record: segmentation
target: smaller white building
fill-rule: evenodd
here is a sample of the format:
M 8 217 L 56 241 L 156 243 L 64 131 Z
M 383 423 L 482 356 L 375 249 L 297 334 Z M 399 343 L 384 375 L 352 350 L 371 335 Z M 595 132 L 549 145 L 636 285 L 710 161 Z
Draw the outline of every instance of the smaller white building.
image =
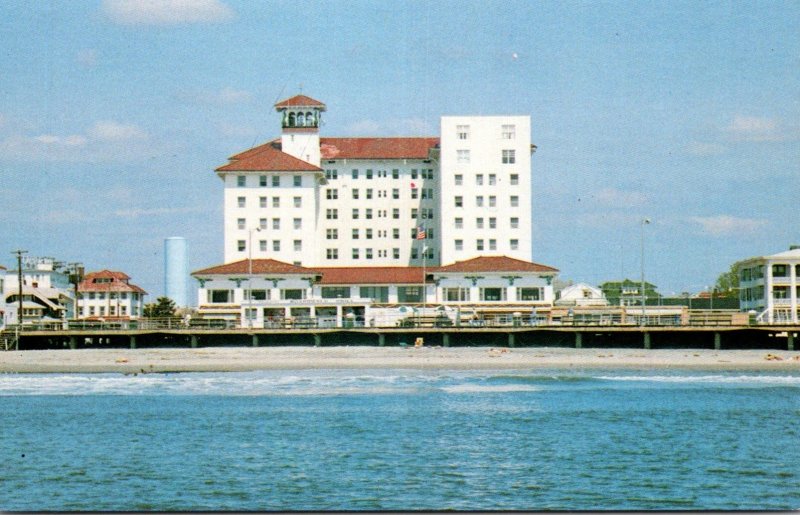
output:
M 757 321 L 769 323 L 792 323 L 797 324 L 800 320 L 800 250 L 800 246 L 794 245 L 787 251 L 771 255 L 752 258 L 738 263 L 740 309 L 746 311 L 757 311 Z
M 126 273 L 116 271 L 103 270 L 87 274 L 82 282 L 78 284 L 78 318 L 83 319 L 125 320 L 136 319 L 143 315 L 145 290 L 129 282 L 130 278 Z
M 22 260 L 22 323 L 52 322 L 69 318 L 74 305 L 74 297 L 69 281 L 69 273 L 63 270 L 63 264 L 58 262 L 54 258 L 26 256 Z M 17 323 L 17 314 L 20 298 L 19 270 L 7 271 L 3 280 L 2 295 L 8 323 Z M 8 312 L 14 311 L 13 317 L 9 317 Z
M 607 306 L 608 302 L 601 289 L 585 283 L 578 283 L 566 287 L 559 292 L 558 298 L 554 303 L 559 306 Z

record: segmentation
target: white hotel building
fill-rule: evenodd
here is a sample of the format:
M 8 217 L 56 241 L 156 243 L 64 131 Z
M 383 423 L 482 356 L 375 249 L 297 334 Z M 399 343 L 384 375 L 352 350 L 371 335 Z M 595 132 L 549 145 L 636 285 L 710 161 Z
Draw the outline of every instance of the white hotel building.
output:
M 229 157 L 229 163 L 215 170 L 224 183 L 224 264 L 193 273 L 200 280 L 199 303 L 201 313 L 223 315 L 260 303 L 271 309 L 285 300 L 312 302 L 324 293 L 311 287 L 327 283 L 324 275 L 342 277 L 332 269 L 370 268 L 361 275 L 374 288 L 381 280 L 377 268 L 386 270 L 384 286 L 394 292 L 390 270 L 404 269 L 406 279 L 419 267 L 419 282 L 437 281 L 435 289 L 428 285 L 418 302 L 447 303 L 445 274 L 437 280 L 432 276 L 437 269 L 482 257 L 497 257 L 503 260 L 478 260 L 488 267 L 503 262 L 508 270 L 476 270 L 469 288 L 477 287 L 495 272 L 506 276 L 501 281 L 542 288 L 537 303 L 552 304 L 552 278 L 558 270 L 531 262 L 531 155 L 536 148 L 531 143 L 529 116 L 454 116 L 441 118 L 440 137 L 347 138 L 319 137 L 320 119 L 327 106 L 301 94 L 274 105 L 282 117 L 280 138 Z M 258 299 L 249 297 L 240 275 L 245 272 L 251 285 L 271 267 L 292 266 L 291 272 L 314 278 L 301 298 L 274 298 L 282 295 L 277 288 L 259 287 Z M 517 296 L 518 286 L 499 295 L 464 294 L 452 302 L 514 304 L 532 301 L 530 294 Z M 411 303 L 413 297 L 390 297 L 383 292 L 372 300 L 374 305 Z M 347 290 L 339 289 L 338 298 L 352 298 Z M 229 265 L 253 260 L 245 269 Z M 348 286 L 361 295 L 360 282 Z
M 797 324 L 800 320 L 800 246 L 791 246 L 789 250 L 775 254 L 748 259 L 738 263 L 740 309 L 745 310 L 756 310 L 758 321 L 770 323 L 790 323 Z

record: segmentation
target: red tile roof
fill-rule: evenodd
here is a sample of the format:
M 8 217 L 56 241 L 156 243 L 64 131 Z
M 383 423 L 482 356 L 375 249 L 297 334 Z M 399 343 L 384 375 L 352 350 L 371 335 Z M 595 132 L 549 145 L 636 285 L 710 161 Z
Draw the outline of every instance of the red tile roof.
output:
M 391 138 L 321 138 L 321 155 L 323 159 L 427 159 L 429 150 L 439 144 L 439 137 L 393 137 Z
M 344 284 L 421 284 L 423 276 L 423 267 L 321 267 L 316 269 L 322 273 L 321 285 Z
M 270 144 L 265 144 L 236 155 L 230 158 L 231 162 L 216 169 L 217 172 L 236 171 L 284 171 L 288 172 L 307 171 L 320 172 L 321 168 L 283 152 L 275 148 Z
M 83 280 L 78 285 L 78 292 L 134 292 L 146 294 L 145 290 L 128 282 L 130 278 L 126 273 L 107 270 L 103 270 L 98 272 L 92 272 L 85 275 Z M 110 282 L 95 282 L 96 279 L 101 279 L 110 280 Z
M 326 107 L 324 103 L 304 95 L 297 95 L 279 102 L 273 106 L 278 110 L 280 110 L 289 107 L 320 107 L 324 109 Z
M 252 273 L 261 275 L 264 274 L 288 274 L 319 275 L 318 271 L 271 259 L 252 259 Z M 191 272 L 191 275 L 220 275 L 249 274 L 251 270 L 247 259 Z
M 448 273 L 481 272 L 544 272 L 555 273 L 559 270 L 548 266 L 516 259 L 505 256 L 480 256 L 475 258 L 464 261 L 460 261 L 449 265 L 436 268 L 430 268 L 431 272 Z

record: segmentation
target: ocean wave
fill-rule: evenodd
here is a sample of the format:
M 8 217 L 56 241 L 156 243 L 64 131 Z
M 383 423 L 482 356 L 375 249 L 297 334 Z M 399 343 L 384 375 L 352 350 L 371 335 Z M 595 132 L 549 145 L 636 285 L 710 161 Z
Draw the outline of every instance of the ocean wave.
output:
M 733 375 L 713 374 L 711 375 L 631 375 L 609 376 L 599 376 L 595 379 L 606 381 L 612 381 L 662 383 L 668 383 L 689 384 L 693 383 L 712 384 L 766 386 L 800 386 L 800 375 Z
M 444 392 L 451 393 L 499 393 L 522 392 L 540 391 L 542 389 L 531 385 L 514 384 L 500 385 L 463 384 L 447 386 L 441 387 Z

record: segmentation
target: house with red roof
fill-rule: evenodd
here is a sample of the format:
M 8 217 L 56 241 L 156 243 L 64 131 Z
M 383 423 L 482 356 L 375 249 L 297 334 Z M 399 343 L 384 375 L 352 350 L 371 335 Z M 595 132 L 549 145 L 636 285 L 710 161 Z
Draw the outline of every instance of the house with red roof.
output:
M 147 293 L 140 287 L 130 283 L 130 277 L 123 272 L 107 270 L 87 273 L 77 287 L 78 295 L 78 319 L 128 320 L 136 319 L 142 316 L 144 307 L 144 298 Z

